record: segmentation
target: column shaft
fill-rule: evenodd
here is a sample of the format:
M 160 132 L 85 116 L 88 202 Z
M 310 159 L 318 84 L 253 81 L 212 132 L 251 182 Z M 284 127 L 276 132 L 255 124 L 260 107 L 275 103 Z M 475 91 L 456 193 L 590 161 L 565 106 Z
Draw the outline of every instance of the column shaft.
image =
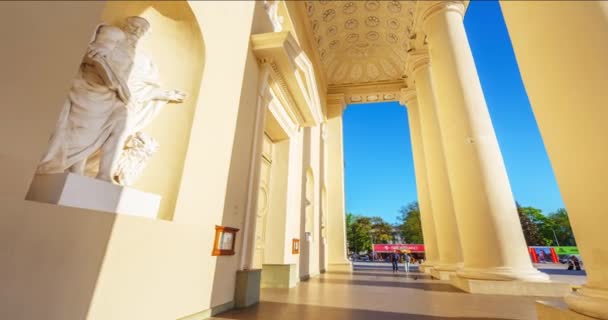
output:
M 461 276 L 474 279 L 503 280 L 517 279 L 528 280 L 547 280 L 548 276 L 534 269 L 529 258 L 502 157 L 487 108 L 463 24 L 464 5 L 460 2 L 437 2 L 429 6 L 423 15 L 423 27 L 428 39 L 431 58 L 433 79 L 437 92 L 438 106 L 437 111 L 445 153 L 447 167 L 460 234 L 465 268 L 457 273 Z
M 425 158 L 426 162 L 428 183 L 435 220 L 435 227 L 441 260 L 438 270 L 454 270 L 462 266 L 462 255 L 458 225 L 453 205 L 452 196 L 445 160 L 439 125 L 436 114 L 436 103 L 430 76 L 430 67 L 427 63 L 414 70 L 414 76 L 419 104 L 420 126 L 424 143 Z
M 328 258 L 329 268 L 336 267 L 330 265 L 350 265 L 347 256 L 345 209 L 344 184 L 343 136 L 342 127 L 342 116 L 327 119 L 327 124 L 328 136 L 327 140 L 328 144 L 328 169 L 327 173 L 328 181 L 327 189 L 328 195 L 328 223 L 327 227 L 328 253 Z
M 600 1 L 552 2 L 539 1 L 500 2 L 521 74 L 563 198 L 587 274 L 587 284 L 575 294 L 566 299 L 572 310 L 601 319 L 608 319 L 608 251 L 606 230 L 608 226 L 608 188 L 605 183 L 608 179 L 608 127 L 605 123 L 608 119 L 608 89 L 608 59 L 608 3 Z
M 410 133 L 414 162 L 415 174 L 421 222 L 425 248 L 426 266 L 435 266 L 441 262 L 441 257 L 437 241 L 437 236 L 435 228 L 436 223 L 434 217 L 427 180 L 427 172 L 425 152 L 420 127 L 419 113 L 417 105 L 416 99 L 411 99 L 406 101 L 408 114 Z

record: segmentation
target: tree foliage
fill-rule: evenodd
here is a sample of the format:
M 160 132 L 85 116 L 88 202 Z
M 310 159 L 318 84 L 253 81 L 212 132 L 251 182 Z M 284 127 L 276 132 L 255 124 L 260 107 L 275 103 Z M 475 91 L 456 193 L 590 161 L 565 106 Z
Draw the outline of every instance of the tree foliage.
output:
M 563 208 L 562 208 L 548 215 L 549 220 L 552 221 L 554 229 L 553 230 L 555 233 L 554 237 L 555 237 L 561 246 L 576 246 L 576 242 L 573 234 L 569 220 L 567 211 Z
M 533 207 L 523 207 L 517 204 L 517 208 L 526 241 L 529 246 L 574 246 L 576 245 L 566 210 L 562 208 L 548 215 L 543 214 L 541 210 Z
M 540 209 L 528 206 L 524 207 L 517 203 L 517 211 L 527 245 L 532 246 L 576 246 L 576 244 L 569 221 L 566 209 L 560 209 L 545 216 Z M 393 234 L 394 226 L 377 216 L 369 217 L 347 213 L 346 220 L 348 248 L 352 252 L 372 251 L 372 243 L 391 243 L 394 239 Z M 404 243 L 424 243 L 421 225 L 420 210 L 417 202 L 413 202 L 400 208 L 397 218 L 401 224 L 395 225 L 403 237 Z
M 371 232 L 372 236 L 372 241 L 375 243 L 379 243 L 384 244 L 392 242 L 393 238 L 393 226 L 385 221 L 380 217 L 372 217 L 371 220 L 372 224 L 372 228 Z
M 347 238 L 349 250 L 352 252 L 371 251 L 372 243 L 371 239 L 372 223 L 371 219 L 367 217 L 352 215 L 351 213 L 351 221 L 347 225 Z M 347 216 L 347 221 L 348 223 L 348 214 Z
M 522 228 L 525 239 L 528 246 L 539 246 L 544 245 L 544 241 L 542 238 L 537 226 L 529 216 L 524 208 L 521 207 L 519 203 L 516 203 L 517 207 L 517 211 Z
M 418 202 L 414 202 L 402 207 L 399 211 L 398 220 L 401 221 L 399 228 L 406 243 L 413 243 L 422 244 L 423 242 L 423 237 L 420 216 L 420 212 Z

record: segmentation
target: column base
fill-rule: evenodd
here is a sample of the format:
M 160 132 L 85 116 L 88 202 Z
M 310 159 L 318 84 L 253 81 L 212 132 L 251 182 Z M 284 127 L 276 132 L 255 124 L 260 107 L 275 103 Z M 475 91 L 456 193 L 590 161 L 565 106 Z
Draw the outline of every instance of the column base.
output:
M 569 307 L 569 308 L 578 313 L 591 317 L 601 319 L 608 319 L 608 291 L 595 289 L 583 285 L 583 287 L 570 295 L 566 296 L 565 300 Z
M 260 297 L 261 275 L 262 269 L 254 269 L 252 270 L 241 270 L 237 271 L 236 283 L 235 290 L 235 306 L 238 308 L 242 308 L 251 306 L 255 304 L 259 303 Z
M 261 288 L 291 288 L 295 287 L 299 279 L 299 275 L 297 273 L 297 264 L 263 264 L 262 268 L 261 277 Z
M 328 264 L 327 271 L 332 272 L 332 271 L 347 272 L 352 272 L 353 270 L 353 268 L 352 263 L 348 262 L 346 263 L 342 263 Z
M 456 274 L 456 271 L 460 270 L 464 264 L 460 263 L 456 263 L 454 264 L 441 264 L 435 265 L 435 267 L 431 270 L 430 274 L 433 278 L 441 280 L 450 280 L 451 276 Z
M 456 272 L 454 271 L 441 270 L 437 268 L 433 268 L 431 269 L 430 270 L 430 274 L 432 278 L 440 280 L 450 280 L 450 278 L 451 276 L 456 274 Z
M 573 311 L 569 309 L 565 303 L 542 301 L 536 301 L 536 308 L 538 316 L 538 320 L 596 320 L 599 318 L 591 317 L 587 316 Z
M 429 264 L 425 263 L 418 266 L 420 272 L 423 273 L 427 274 L 431 274 L 431 270 L 436 266 L 433 264 Z
M 537 282 L 545 282 L 549 281 L 549 275 L 543 273 L 532 267 L 525 269 L 515 269 L 508 267 L 486 268 L 468 268 L 466 267 L 457 271 L 457 275 L 463 278 L 482 280 L 511 281 L 511 280 Z
M 506 295 L 521 295 L 528 296 L 551 297 L 563 297 L 572 292 L 570 284 L 557 282 L 544 281 L 540 282 L 511 280 L 513 281 L 487 280 L 483 280 L 463 278 L 458 273 L 451 276 L 450 281 L 451 285 L 468 293 L 481 294 Z

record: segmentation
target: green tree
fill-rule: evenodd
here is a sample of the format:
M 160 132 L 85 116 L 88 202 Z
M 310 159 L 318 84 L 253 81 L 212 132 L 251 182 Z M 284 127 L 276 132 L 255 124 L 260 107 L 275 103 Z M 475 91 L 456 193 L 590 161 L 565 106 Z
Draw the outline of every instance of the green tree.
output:
M 557 245 L 554 240 L 553 230 L 554 226 L 553 222 L 548 217 L 543 214 L 541 210 L 533 207 L 521 207 L 521 212 L 527 216 L 535 224 L 538 231 L 542 240 L 541 242 L 534 245 L 546 246 L 550 246 Z
M 350 224 L 347 229 L 347 238 L 349 250 L 352 252 L 371 251 L 372 247 L 371 235 L 372 229 L 372 223 L 371 219 L 367 217 L 357 216 L 353 216 Z
M 547 218 L 551 221 L 553 228 L 554 236 L 557 240 L 561 246 L 576 246 L 576 242 L 571 228 L 567 212 L 563 207 L 555 212 L 549 214 Z
M 392 233 L 392 229 L 393 229 L 392 225 L 383 220 L 381 217 L 372 217 L 370 219 L 372 223 L 372 241 L 375 243 L 380 243 L 385 244 L 391 242 L 392 238 L 393 238 Z
M 413 243 L 420 244 L 424 243 L 423 238 L 422 230 L 421 226 L 420 213 L 418 202 L 413 202 L 405 206 L 404 206 L 399 210 L 399 214 L 397 218 L 402 223 L 398 226 L 406 243 Z
M 516 202 L 517 210 L 522 229 L 526 242 L 528 246 L 535 246 L 544 245 L 544 241 L 539 231 L 537 226 L 529 216 L 528 214 L 531 210 L 526 209 L 520 206 L 520 204 Z

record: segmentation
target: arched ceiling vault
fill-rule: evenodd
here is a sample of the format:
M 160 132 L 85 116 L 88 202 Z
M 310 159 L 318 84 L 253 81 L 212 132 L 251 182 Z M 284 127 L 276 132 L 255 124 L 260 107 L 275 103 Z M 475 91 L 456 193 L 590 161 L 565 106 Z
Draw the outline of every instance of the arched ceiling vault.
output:
M 407 52 L 415 48 L 420 39 L 416 39 L 415 21 L 417 1 L 321 1 L 304 1 L 305 12 L 309 21 L 311 37 L 314 41 L 328 85 L 328 94 L 344 94 L 348 103 L 397 100 L 400 88 L 405 87 L 407 79 L 406 68 Z

